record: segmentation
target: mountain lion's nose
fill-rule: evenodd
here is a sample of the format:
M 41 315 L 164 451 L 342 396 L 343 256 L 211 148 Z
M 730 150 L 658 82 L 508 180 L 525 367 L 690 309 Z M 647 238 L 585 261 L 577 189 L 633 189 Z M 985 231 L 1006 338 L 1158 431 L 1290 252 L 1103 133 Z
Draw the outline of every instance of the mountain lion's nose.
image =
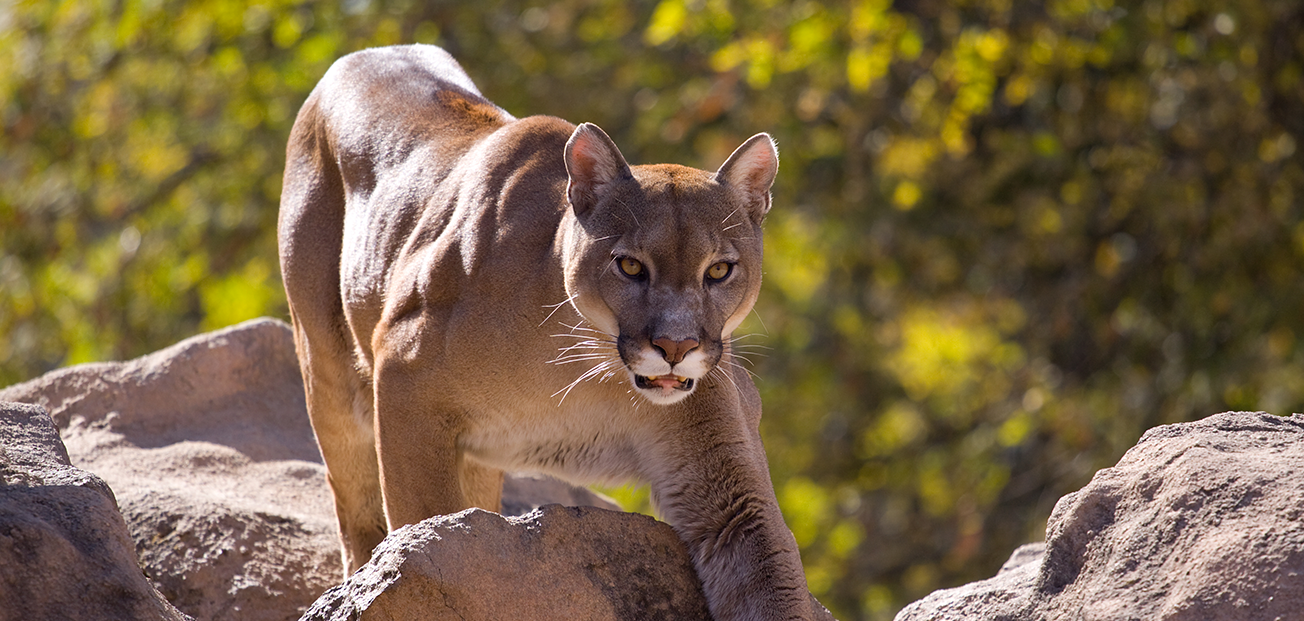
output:
M 699 342 L 693 339 L 687 339 L 676 341 L 666 337 L 661 337 L 652 342 L 653 346 L 661 350 L 665 359 L 673 365 L 681 362 L 688 353 L 699 346 Z

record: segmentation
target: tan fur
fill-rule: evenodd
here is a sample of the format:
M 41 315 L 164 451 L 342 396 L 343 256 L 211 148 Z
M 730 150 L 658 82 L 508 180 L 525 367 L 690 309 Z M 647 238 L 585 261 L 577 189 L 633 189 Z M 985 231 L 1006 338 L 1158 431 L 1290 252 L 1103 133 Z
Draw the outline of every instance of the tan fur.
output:
M 281 261 L 312 422 L 330 475 L 347 573 L 359 568 L 389 529 L 474 506 L 498 510 L 503 470 L 545 472 L 576 483 L 645 481 L 659 509 L 690 550 L 716 619 L 798 619 L 812 614 L 795 542 L 777 507 L 758 430 L 761 407 L 755 385 L 731 357 L 728 337 L 755 303 L 761 276 L 761 222 L 767 210 L 778 155 L 766 134 L 749 139 L 715 174 L 675 165 L 629 166 L 602 130 L 549 117 L 515 119 L 483 98 L 451 57 L 430 45 L 357 52 L 336 62 L 304 104 L 290 137 L 279 227 Z

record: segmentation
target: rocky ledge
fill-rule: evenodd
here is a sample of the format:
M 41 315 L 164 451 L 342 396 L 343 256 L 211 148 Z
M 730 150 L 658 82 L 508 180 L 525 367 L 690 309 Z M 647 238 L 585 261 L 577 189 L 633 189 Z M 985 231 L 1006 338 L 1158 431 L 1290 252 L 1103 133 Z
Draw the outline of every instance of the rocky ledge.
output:
M 78 365 L 0 390 L 0 598 L 0 619 L 180 619 L 260 621 L 418 618 L 497 619 L 699 619 L 707 616 L 704 596 L 683 546 L 666 523 L 627 512 L 598 494 L 545 477 L 512 475 L 504 483 L 503 516 L 478 510 L 437 518 L 394 532 L 378 549 L 375 560 L 343 583 L 332 504 L 308 418 L 290 328 L 280 320 L 260 319 L 196 337 L 132 361 Z
M 1304 618 L 1304 416 L 1279 417 L 1264 413 L 1228 412 L 1194 422 L 1161 426 L 1149 430 L 1115 467 L 1100 470 L 1086 487 L 1059 500 L 1048 522 L 1046 542 L 1020 547 L 995 577 L 956 588 L 938 591 L 900 611 L 896 621 L 956 621 L 1070 619 L 1160 619 L 1168 621 L 1285 621 Z
M 130 362 L 78 365 L 0 391 L 0 602 L 0 620 L 61 619 L 341 620 L 410 618 L 701 619 L 708 613 L 687 555 L 669 527 L 646 516 L 624 513 L 599 495 L 548 478 L 512 477 L 504 484 L 504 516 L 476 510 L 428 520 L 390 534 L 371 563 L 342 583 L 331 503 L 307 416 L 289 327 L 265 318 L 200 336 Z M 1048 524 L 1046 542 L 1021 547 L 994 578 L 933 593 L 900 612 L 897 621 L 1043 619 L 1289 620 L 1304 616 L 1304 416 L 1278 417 L 1262 413 L 1223 413 L 1200 421 L 1152 428 L 1115 467 L 1100 471 L 1088 486 L 1059 500 Z

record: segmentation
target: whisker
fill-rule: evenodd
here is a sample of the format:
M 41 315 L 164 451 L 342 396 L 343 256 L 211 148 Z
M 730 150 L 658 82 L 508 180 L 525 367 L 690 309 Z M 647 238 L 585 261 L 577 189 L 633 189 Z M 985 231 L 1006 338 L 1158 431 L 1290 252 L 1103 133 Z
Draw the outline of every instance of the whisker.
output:
M 580 351 L 570 353 L 570 348 L 563 350 L 553 359 L 554 362 L 560 360 L 565 360 L 582 357 L 612 357 L 616 350 L 596 348 L 585 348 Z
M 757 380 L 761 379 L 759 375 L 749 369 L 737 364 L 730 363 L 731 365 L 741 369 L 745 371 L 753 380 Z
M 613 197 L 614 200 L 627 210 L 635 222 L 637 227 L 641 229 L 641 224 L 638 219 L 636 215 L 630 207 L 623 201 L 618 197 Z
M 586 357 L 611 357 L 612 354 L 618 353 L 618 349 L 612 345 L 598 342 L 587 341 L 578 343 L 559 349 L 559 353 L 551 362 L 556 362 L 562 360 L 568 360 Z
M 586 331 L 605 335 L 612 338 L 615 338 L 615 336 L 600 330 L 584 326 L 580 324 L 571 325 L 561 322 L 562 325 L 573 331 Z
M 735 362 L 728 360 L 722 358 L 721 362 L 737 368 L 743 370 L 755 379 L 759 379 L 759 376 L 744 366 Z
M 757 343 L 738 343 L 737 340 L 755 336 L 765 336 L 755 333 L 753 333 L 734 338 L 731 338 L 726 341 L 727 348 L 726 353 L 742 360 L 755 367 L 755 362 L 750 358 L 751 356 L 768 357 L 768 352 L 774 349 L 768 346 Z
M 616 342 L 612 340 L 590 334 L 555 334 L 554 337 L 577 337 L 583 339 L 575 342 L 578 344 L 593 343 L 597 343 L 614 346 Z
M 757 316 L 758 320 L 761 324 L 764 334 L 764 335 L 768 336 L 768 329 L 758 311 L 753 307 L 751 312 Z
M 616 351 L 613 349 L 585 347 L 575 351 L 576 347 L 571 347 L 560 351 L 554 360 L 559 359 L 586 356 L 601 356 L 610 357 Z
M 742 361 L 753 367 L 757 365 L 755 362 L 749 358 L 745 356 L 735 354 L 733 357 L 734 358 Z
M 569 351 L 575 349 L 597 349 L 616 350 L 617 348 L 615 343 L 600 341 L 588 340 L 586 341 L 581 341 L 560 349 L 563 351 Z
M 547 364 L 554 364 L 559 365 L 596 360 L 606 360 L 612 357 L 608 354 L 585 354 L 583 355 L 577 355 L 554 359 L 547 362 Z
M 618 347 L 616 341 L 600 340 L 594 339 L 590 336 L 586 335 L 551 335 L 556 337 L 575 336 L 580 336 L 587 339 L 558 348 L 566 350 L 577 348 L 602 348 L 614 350 Z
M 553 309 L 537 327 L 542 327 L 560 308 L 574 300 L 574 299 L 578 294 L 569 297 L 565 300 L 554 305 L 545 305 L 545 308 L 550 307 Z
M 584 334 L 562 333 L 549 335 L 549 337 L 578 339 L 575 343 L 558 348 L 563 351 L 567 351 L 578 348 L 603 349 L 615 351 L 618 346 L 617 340 L 599 331 L 595 331 L 595 334 Z
M 614 344 L 592 341 L 581 341 L 559 349 L 560 355 L 564 355 L 568 352 L 576 350 L 596 350 L 615 351 L 618 349 Z
M 724 232 L 741 225 L 745 224 L 745 222 L 740 222 L 728 226 L 723 228 L 720 232 Z M 740 239 L 744 239 L 745 238 L 738 238 Z M 750 239 L 751 238 L 747 238 L 745 239 Z
M 720 222 L 720 224 L 724 224 L 726 222 L 736 214 L 741 208 L 735 208 L 729 215 Z
M 741 389 L 729 374 L 719 367 L 717 366 L 710 371 L 713 373 L 717 373 L 731 383 L 734 387 L 737 393 L 741 396 Z
M 562 396 L 558 403 L 559 407 L 563 403 L 571 390 L 582 382 L 606 371 L 617 361 L 615 360 L 608 360 L 593 367 L 581 375 L 567 386 L 552 395 L 554 397 L 561 393 Z

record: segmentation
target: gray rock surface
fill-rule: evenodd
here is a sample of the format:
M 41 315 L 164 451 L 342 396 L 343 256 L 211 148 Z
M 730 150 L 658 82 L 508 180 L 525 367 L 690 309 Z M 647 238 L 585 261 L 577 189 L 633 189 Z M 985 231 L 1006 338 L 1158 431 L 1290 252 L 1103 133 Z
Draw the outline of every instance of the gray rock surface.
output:
M 258 320 L 192 338 L 132 361 L 86 364 L 62 369 L 0 391 L 0 398 L 35 403 L 47 407 L 58 426 L 73 463 L 102 477 L 115 492 L 145 572 L 172 604 L 199 619 L 269 621 L 295 618 L 322 592 L 339 581 L 341 573 L 331 501 L 306 412 L 290 331 L 282 321 Z
M 332 503 L 308 418 L 290 328 L 282 321 L 260 319 L 198 336 L 132 361 L 78 365 L 0 390 L 0 399 L 44 405 L 56 422 L 73 463 L 100 476 L 115 491 L 144 571 L 166 598 L 183 611 L 205 620 L 273 621 L 298 618 L 321 593 L 341 580 L 341 569 Z M 617 507 L 595 494 L 551 480 L 526 478 L 505 484 L 505 505 L 523 513 L 547 501 Z
M 1083 619 L 1138 619 L 1238 621 L 1304 620 L 1304 414 L 1281 418 L 1264 413 L 1228 412 L 1194 422 L 1154 427 L 1113 467 L 1099 471 L 1086 487 L 1059 500 L 1048 523 L 1046 543 L 1021 547 L 994 578 L 933 593 L 900 612 L 896 621 Z
M 0 401 L 0 620 L 33 621 L 64 619 L 94 620 L 180 620 L 189 618 L 174 608 L 151 586 L 137 564 L 134 546 L 108 485 L 87 471 L 73 467 L 52 420 L 39 406 Z
M 337 583 L 340 571 L 330 497 L 306 414 L 289 327 L 265 318 L 196 337 L 134 361 L 80 365 L 0 390 L 0 400 L 36 403 L 48 410 L 6 403 L 0 411 L 0 619 L 182 619 L 184 611 L 202 619 L 293 620 L 312 604 L 308 619 L 385 618 L 382 614 L 457 612 L 462 618 L 594 618 L 693 618 L 705 609 L 692 569 L 671 529 L 644 516 L 551 506 L 516 520 L 478 511 L 429 520 L 393 534 L 371 565 L 313 605 L 314 598 Z M 1063 619 L 1272 620 L 1304 617 L 1304 415 L 1284 418 L 1261 413 L 1225 413 L 1200 421 L 1154 428 L 1114 467 L 1100 471 L 1088 486 L 1060 500 L 1048 524 L 1046 543 L 1023 546 L 992 579 L 934 593 L 902 611 L 897 620 Z M 505 483 L 504 507 L 519 514 L 550 502 L 604 505 L 603 498 L 553 480 L 516 477 Z M 440 605 L 420 604 L 435 595 Z
M 477 509 L 431 518 L 391 533 L 377 548 L 372 560 L 341 584 L 325 593 L 300 621 L 387 621 L 406 618 L 433 621 L 497 621 L 505 619 L 529 619 L 533 621 L 678 621 L 711 619 L 707 603 L 689 555 L 670 526 L 647 516 L 589 507 L 569 507 L 551 503 L 521 517 L 507 517 Z M 811 595 L 816 621 L 834 621 L 830 613 Z
M 669 526 L 643 515 L 549 505 L 523 517 L 507 518 L 477 509 L 430 519 L 394 532 L 378 547 L 372 560 L 341 585 L 328 591 L 304 617 L 304 621 L 335 621 L 413 619 L 470 621 L 504 619 L 553 620 L 710 619 L 705 600 L 686 551 Z

